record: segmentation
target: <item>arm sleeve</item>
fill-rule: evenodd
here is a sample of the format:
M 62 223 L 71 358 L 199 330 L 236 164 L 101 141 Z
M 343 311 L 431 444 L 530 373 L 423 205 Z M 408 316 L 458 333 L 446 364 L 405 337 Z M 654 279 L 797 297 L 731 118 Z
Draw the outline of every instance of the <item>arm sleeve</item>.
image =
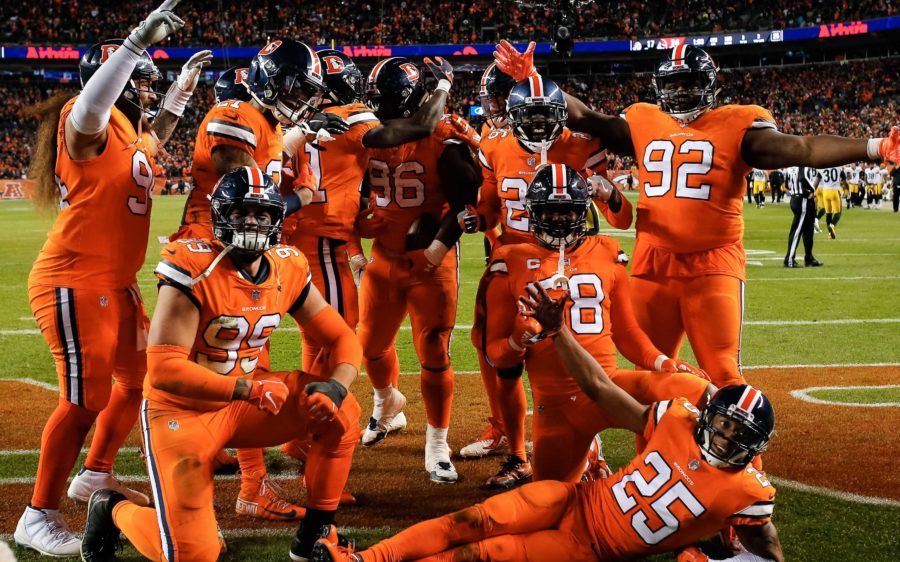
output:
M 477 212 L 483 219 L 483 228 L 486 231 L 496 228 L 500 221 L 501 203 L 499 197 L 497 179 L 493 169 L 488 166 L 484 157 L 483 153 L 479 150 L 479 157 L 482 167 L 483 178 L 479 193 L 477 207 Z
M 135 67 L 144 51 L 134 46 L 130 39 L 126 39 L 122 46 L 114 51 L 89 80 L 73 105 L 70 115 L 72 124 L 77 131 L 86 135 L 94 135 L 104 130 L 109 121 L 112 107 L 130 80 Z
M 337 311 L 332 306 L 326 306 L 316 315 L 303 325 L 304 332 L 330 351 L 330 363 L 335 366 L 344 363 L 348 364 L 359 370 L 362 359 L 362 348 L 356 335 L 349 327 Z
M 610 311 L 613 329 L 612 339 L 617 349 L 630 361 L 638 366 L 653 371 L 655 359 L 662 354 L 652 343 L 649 338 L 641 329 L 637 323 L 631 301 L 628 276 L 624 266 L 616 266 L 615 279 L 613 289 L 610 295 L 611 303 Z
M 486 344 L 485 353 L 490 364 L 499 370 L 515 366 L 522 362 L 525 354 L 524 350 L 518 351 L 513 349 L 509 344 L 509 337 L 512 333 L 517 310 L 514 297 L 510 292 L 508 286 L 508 274 L 505 261 L 497 260 L 489 266 L 489 277 L 484 306 L 485 316 L 485 334 Z
M 148 379 L 152 387 L 183 398 L 206 401 L 230 402 L 239 378 L 220 375 L 194 362 L 189 359 L 189 350 L 183 347 L 170 345 L 155 345 L 147 347 Z
M 598 209 L 610 225 L 617 229 L 626 230 L 630 227 L 633 221 L 633 208 L 631 202 L 619 191 L 619 195 L 621 202 L 621 207 L 617 212 L 613 212 L 607 203 L 598 200 L 594 200 Z

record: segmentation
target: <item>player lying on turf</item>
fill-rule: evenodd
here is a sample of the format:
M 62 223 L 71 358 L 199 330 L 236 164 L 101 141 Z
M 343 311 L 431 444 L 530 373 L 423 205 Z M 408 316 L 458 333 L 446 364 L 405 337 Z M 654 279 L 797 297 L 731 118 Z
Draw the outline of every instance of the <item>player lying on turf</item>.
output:
M 768 400 L 759 390 L 744 384 L 720 389 L 702 412 L 684 399 L 658 402 L 649 407 L 641 405 L 611 381 L 597 361 L 579 343 L 563 319 L 569 293 L 554 301 L 541 287 L 532 285 L 522 303 L 553 339 L 553 347 L 583 391 L 603 409 L 617 427 L 626 428 L 648 439 L 647 448 L 624 468 L 606 479 L 580 484 L 546 481 L 529 484 L 455 513 L 420 523 L 357 554 L 324 538 L 315 545 L 314 561 L 390 562 L 407 560 L 434 561 L 606 561 L 630 559 L 682 548 L 718 531 L 727 524 L 734 525 L 747 552 L 728 559 L 736 562 L 783 561 L 778 533 L 771 521 L 776 491 L 764 474 L 749 466 L 751 459 L 766 449 L 774 428 L 774 413 Z
M 360 407 L 347 389 L 357 376 L 362 354 L 356 336 L 311 282 L 307 258 L 293 247 L 277 245 L 286 208 L 273 179 L 258 168 L 242 167 L 225 174 L 216 186 L 211 199 L 215 240 L 178 240 L 165 247 L 155 272 L 160 280 L 159 297 L 149 337 L 148 373 L 141 413 L 141 423 L 155 508 L 141 507 L 113 490 L 99 490 L 91 496 L 82 548 L 83 560 L 111 560 L 120 529 L 143 555 L 153 560 L 215 560 L 220 552 L 214 508 L 212 462 L 222 447 L 268 447 L 311 433 L 313 442 L 306 465 L 307 509 L 290 551 L 292 560 L 306 560 L 322 529 L 331 527 L 359 435 Z M 312 372 L 271 372 L 257 367 L 263 347 L 286 313 L 291 315 L 323 345 Z

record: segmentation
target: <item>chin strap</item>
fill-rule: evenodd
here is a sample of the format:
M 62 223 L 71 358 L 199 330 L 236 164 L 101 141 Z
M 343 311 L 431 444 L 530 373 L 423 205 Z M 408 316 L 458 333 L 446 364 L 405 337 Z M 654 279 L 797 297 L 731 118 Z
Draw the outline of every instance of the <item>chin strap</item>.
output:
M 552 288 L 557 289 L 568 290 L 569 287 L 568 282 L 568 278 L 565 274 L 565 258 L 564 253 L 566 245 L 565 246 L 565 241 L 561 241 L 559 245 L 559 254 L 556 274 L 551 279 L 551 284 Z
M 233 245 L 229 244 L 223 249 L 202 273 L 190 281 L 190 287 L 193 287 L 205 278 L 209 276 L 220 262 L 234 247 Z

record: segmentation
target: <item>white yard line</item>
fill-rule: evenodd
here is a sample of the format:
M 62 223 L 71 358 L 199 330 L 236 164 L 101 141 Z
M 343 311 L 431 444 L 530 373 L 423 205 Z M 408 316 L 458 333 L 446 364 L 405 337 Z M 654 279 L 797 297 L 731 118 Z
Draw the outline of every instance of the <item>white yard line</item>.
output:
M 868 403 L 862 403 L 846 402 L 816 398 L 809 395 L 809 393 L 823 390 L 847 390 L 870 389 L 893 389 L 900 388 L 900 385 L 895 384 L 891 385 L 851 386 L 825 386 L 811 387 L 790 391 L 791 396 L 799 400 L 810 403 L 821 405 L 857 407 L 900 407 L 900 402 Z
M 840 500 L 862 504 L 895 507 L 900 507 L 900 501 L 886 498 L 867 496 L 807 484 L 778 477 L 770 477 L 776 486 L 783 487 L 799 491 L 813 493 Z

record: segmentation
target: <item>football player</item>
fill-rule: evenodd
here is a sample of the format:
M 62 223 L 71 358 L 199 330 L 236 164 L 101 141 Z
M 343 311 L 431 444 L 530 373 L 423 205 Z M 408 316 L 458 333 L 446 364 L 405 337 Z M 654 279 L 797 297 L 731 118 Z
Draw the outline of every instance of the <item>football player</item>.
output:
M 749 465 L 753 458 L 766 450 L 775 428 L 774 412 L 768 399 L 753 386 L 737 385 L 719 390 L 702 410 L 682 398 L 642 405 L 613 382 L 589 351 L 581 346 L 572 327 L 565 321 L 566 298 L 556 301 L 532 288 L 523 305 L 553 339 L 553 349 L 583 390 L 616 427 L 628 429 L 648 440 L 647 446 L 627 466 L 605 479 L 580 484 L 552 481 L 535 482 L 457 512 L 420 523 L 359 553 L 339 546 L 329 539 L 319 540 L 314 550 L 316 560 L 346 562 L 393 562 L 409 560 L 539 560 L 598 561 L 629 560 L 683 548 L 710 535 L 725 525 L 733 525 L 746 552 L 727 559 L 732 562 L 782 561 L 784 557 L 777 531 L 771 519 L 774 510 L 775 488 L 763 473 Z
M 741 203 L 745 177 L 751 168 L 772 169 L 799 165 L 822 168 L 860 160 L 875 161 L 900 157 L 900 128 L 894 127 L 886 138 L 854 139 L 832 136 L 796 136 L 779 133 L 770 112 L 756 105 L 716 105 L 718 67 L 704 49 L 684 44 L 665 51 L 652 77 L 659 104 L 636 103 L 625 110 L 623 117 L 601 115 L 567 94 L 570 127 L 598 136 L 609 149 L 622 156 L 635 156 L 639 167 L 640 198 L 637 211 L 637 239 L 632 258 L 633 294 L 638 321 L 654 343 L 670 357 L 677 357 L 686 332 L 700 366 L 719 387 L 743 381 L 739 357 L 745 273 Z M 535 75 L 532 43 L 522 55 L 510 44 L 502 41 L 494 55 L 501 69 L 517 79 Z
M 628 277 L 620 247 L 612 237 L 585 235 L 586 219 L 591 198 L 588 184 L 575 169 L 557 163 L 538 170 L 529 187 L 526 200 L 532 238 L 528 243 L 504 244 L 493 252 L 487 275 L 485 294 L 485 352 L 490 363 L 502 374 L 506 368 L 524 363 L 529 375 L 535 411 L 532 421 L 534 479 L 576 481 L 582 477 L 588 451 L 598 432 L 610 426 L 605 414 L 583 394 L 568 375 L 549 342 L 538 343 L 533 325 L 517 313 L 517 300 L 528 283 L 537 283 L 549 287 L 562 283 L 569 286 L 574 299 L 566 317 L 577 338 L 604 367 L 616 382 L 644 404 L 675 396 L 686 396 L 694 403 L 704 402 L 708 380 L 677 370 L 694 371 L 687 363 L 679 366 L 657 349 L 638 327 L 632 311 Z M 514 450 L 501 471 L 488 484 L 507 488 L 532 475 L 523 452 Z M 617 370 L 616 349 L 639 368 L 665 372 Z
M 601 212 L 614 227 L 627 229 L 632 221 L 631 205 L 605 177 L 607 162 L 606 151 L 598 140 L 582 133 L 574 133 L 566 127 L 566 103 L 561 89 L 553 82 L 536 75 L 515 85 L 509 93 L 507 104 L 509 128 L 492 131 L 482 142 L 479 154 L 483 176 L 476 217 L 462 217 L 467 231 L 492 230 L 499 223 L 502 229 L 498 242 L 499 246 L 532 240 L 525 200 L 528 184 L 538 168 L 548 162 L 568 165 L 592 177 L 592 186 L 597 186 L 595 197 Z M 482 359 L 487 372 L 499 377 L 495 394 L 500 404 L 493 409 L 500 411 L 512 455 L 520 459 L 525 457 L 525 434 L 524 429 L 526 406 L 524 390 L 520 379 L 521 367 L 498 372 Z M 484 295 L 483 289 L 476 301 L 476 314 L 471 335 L 476 348 L 483 355 L 483 316 L 479 313 Z
M 213 496 L 212 461 L 221 447 L 271 447 L 308 433 L 313 436 L 306 472 L 308 494 L 302 522 L 291 548 L 292 560 L 306 560 L 322 529 L 332 524 L 358 438 L 359 405 L 348 389 L 359 373 L 361 349 L 354 333 L 313 285 L 306 257 L 294 247 L 278 245 L 286 206 L 273 179 L 257 167 L 240 167 L 224 175 L 211 194 L 214 239 L 175 240 L 164 248 L 155 272 L 160 281 L 159 297 L 150 332 L 147 354 L 149 370 L 140 419 L 156 509 L 141 506 L 114 490 L 99 490 L 91 496 L 82 550 L 84 560 L 111 560 L 120 529 L 143 556 L 153 560 L 216 560 L 219 551 Z M 268 372 L 257 368 L 265 343 L 287 313 L 323 344 L 323 353 L 313 371 Z
M 421 367 L 421 387 L 427 418 L 425 467 L 433 482 L 456 482 L 458 474 L 450 459 L 450 448 L 447 441 L 453 393 L 453 371 L 449 354 L 450 337 L 455 321 L 459 282 L 456 244 L 462 231 L 457 223 L 457 213 L 475 201 L 480 174 L 468 148 L 459 139 L 448 139 L 445 130 L 454 127 L 452 117 L 441 121 L 434 133 L 426 139 L 392 148 L 372 150 L 369 157 L 367 179 L 372 195 L 373 206 L 356 222 L 362 235 L 373 237 L 372 259 L 360 286 L 360 335 L 367 374 L 375 392 L 373 414 L 362 436 L 363 446 L 377 445 L 393 428 L 405 425 L 402 409 L 407 400 L 398 388 L 400 368 L 394 341 L 404 317 L 409 313 L 414 345 Z M 394 57 L 378 62 L 367 79 L 368 101 L 380 121 L 410 117 L 426 97 L 424 77 L 409 59 Z M 428 69 L 438 81 L 437 89 L 448 89 L 452 78 L 443 64 L 428 64 Z
M 859 163 L 851 163 L 849 168 L 848 177 L 848 186 L 849 190 L 848 201 L 848 209 L 852 206 L 861 206 L 860 191 L 860 184 L 864 181 L 863 174 L 863 170 Z
M 840 194 L 843 173 L 840 167 L 830 167 L 818 171 L 818 175 L 819 179 L 817 189 L 822 189 L 823 206 L 823 210 L 825 214 L 827 228 L 831 239 L 836 239 L 836 225 L 840 219 L 842 206 Z
M 763 208 L 765 201 L 765 189 L 768 178 L 765 170 L 757 169 L 753 169 L 751 173 L 752 174 L 753 190 L 754 199 L 756 202 L 758 208 Z
M 77 96 L 57 95 L 35 109 L 42 116 L 32 174 L 36 184 L 35 203 L 44 209 L 58 206 L 59 212 L 29 275 L 28 292 L 33 313 L 54 358 L 60 388 L 58 404 L 43 428 L 34 492 L 15 529 L 14 540 L 19 544 L 50 556 L 78 556 L 81 541 L 67 527 L 59 512 L 60 498 L 91 426 L 98 423 L 86 461 L 68 488 L 68 496 L 83 501 L 97 488 L 112 488 L 145 506 L 149 498 L 122 485 L 111 472 L 116 454 L 137 420 L 141 389 L 146 370 L 146 315 L 135 276 L 143 264 L 149 235 L 154 159 L 157 147 L 154 136 L 141 134 L 145 115 L 157 98 L 151 86 L 160 75 L 145 49 L 183 27 L 183 21 L 172 12 L 178 0 L 166 0 L 123 40 L 105 41 L 89 48 L 78 65 L 83 89 Z
M 303 43 L 288 39 L 275 39 L 257 53 L 245 73 L 238 68 L 227 71 L 216 83 L 217 104 L 209 111 L 200 125 L 195 143 L 192 178 L 194 185 L 185 204 L 182 225 L 169 240 L 212 239 L 212 215 L 208 197 L 216 183 L 227 172 L 239 166 L 259 167 L 281 184 L 283 149 L 282 126 L 302 124 L 314 114 L 325 90 L 319 58 L 313 49 Z M 280 520 L 298 518 L 299 508 L 282 498 L 277 487 L 268 482 L 262 451 L 242 449 L 236 454 L 240 465 L 242 482 L 235 508 L 237 513 L 259 518 Z M 261 368 L 269 369 L 267 350 L 261 359 Z M 298 201 L 300 196 L 291 192 L 290 201 Z

